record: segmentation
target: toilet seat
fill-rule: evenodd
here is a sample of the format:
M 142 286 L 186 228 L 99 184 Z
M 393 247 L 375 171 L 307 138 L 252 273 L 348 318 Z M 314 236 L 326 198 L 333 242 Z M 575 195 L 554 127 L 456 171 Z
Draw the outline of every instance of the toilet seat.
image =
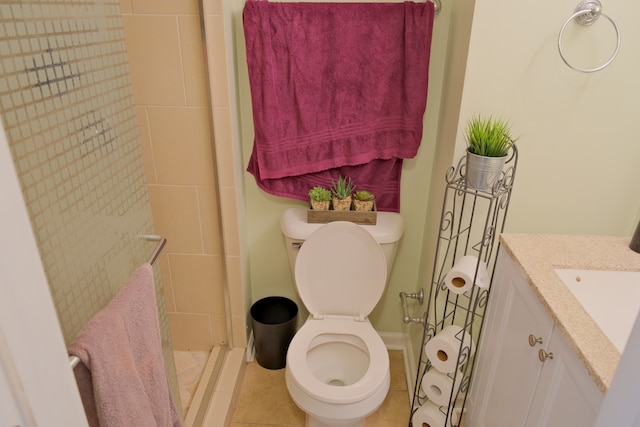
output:
M 326 317 L 322 320 L 309 319 L 296 334 L 289 347 L 287 354 L 287 366 L 293 378 L 306 393 L 316 399 L 327 403 L 346 404 L 361 401 L 377 392 L 382 385 L 386 382 L 389 374 L 389 360 L 386 346 L 379 335 L 368 321 L 356 321 L 351 317 Z M 353 336 L 358 338 L 365 344 L 369 359 L 369 365 L 365 373 L 360 380 L 353 384 L 344 386 L 337 386 L 326 384 L 318 380 L 307 363 L 307 355 L 312 341 L 323 334 Z
M 295 267 L 295 280 L 298 293 L 305 306 L 316 320 L 326 315 L 351 316 L 363 321 L 378 303 L 386 286 L 387 264 L 383 249 L 369 232 L 352 222 L 336 221 L 327 224 L 317 230 L 304 242 L 297 256 Z

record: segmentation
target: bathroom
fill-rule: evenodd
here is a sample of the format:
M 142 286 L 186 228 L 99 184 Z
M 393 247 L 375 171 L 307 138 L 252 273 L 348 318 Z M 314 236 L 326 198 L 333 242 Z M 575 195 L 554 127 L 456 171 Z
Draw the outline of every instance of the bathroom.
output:
M 545 10 L 503 0 L 445 1 L 434 25 L 429 94 L 422 147 L 417 158 L 405 162 L 402 185 L 402 213 L 408 232 L 402 241 L 387 292 L 370 317 L 377 331 L 409 335 L 416 341 L 420 330 L 401 323 L 402 311 L 397 296 L 400 291 L 414 292 L 430 275 L 445 170 L 462 154 L 461 130 L 467 117 L 478 112 L 508 115 L 514 124 L 514 131 L 521 134 L 519 171 L 506 228 L 508 232 L 630 235 L 640 216 L 640 203 L 637 199 L 639 145 L 632 130 L 638 89 L 632 83 L 637 60 L 632 53 L 637 32 L 634 17 L 639 6 L 618 0 L 604 3 L 604 11 L 615 20 L 622 33 L 622 49 L 611 65 L 600 73 L 580 74 L 563 65 L 557 51 L 557 33 L 578 2 L 566 0 Z M 199 6 L 193 2 L 150 2 L 120 1 L 123 17 L 142 143 L 148 157 L 151 148 L 157 164 L 144 164 L 157 229 L 167 217 L 174 221 L 164 231 L 171 243 L 192 237 L 194 233 L 212 237 L 200 240 L 200 252 L 168 249 L 160 265 L 166 287 L 173 272 L 167 272 L 167 257 L 188 253 L 185 270 L 207 258 L 220 267 L 213 272 L 206 264 L 202 274 L 224 275 L 227 286 L 217 291 L 224 301 L 221 311 L 209 313 L 167 309 L 175 321 L 171 326 L 174 345 L 192 338 L 204 346 L 217 345 L 245 348 L 248 338 L 248 306 L 265 295 L 282 295 L 296 299 L 278 222 L 283 210 L 301 203 L 273 197 L 259 191 L 245 169 L 252 141 L 251 117 L 240 13 L 244 2 L 204 3 L 211 97 L 202 98 L 204 71 L 194 77 L 188 65 L 171 68 L 176 63 L 171 54 L 194 54 L 178 44 L 186 37 L 197 37 Z M 168 116 L 185 118 L 176 126 L 195 151 L 169 150 L 165 157 L 191 154 L 198 160 L 215 154 L 215 171 L 205 168 L 194 181 L 183 182 L 179 171 L 167 170 L 167 178 L 161 174 L 161 152 L 146 139 L 147 118 L 161 122 L 170 108 L 178 111 Z M 588 65 L 606 59 L 615 46 L 615 37 L 604 21 L 579 34 L 598 46 L 596 50 L 576 36 L 575 50 L 582 49 Z M 141 31 L 138 36 L 166 40 L 167 46 L 154 58 L 150 49 L 136 50 L 129 29 Z M 188 87 L 178 94 L 179 101 L 159 99 L 140 101 L 140 96 L 170 96 L 176 77 L 182 86 L 202 82 L 192 93 Z M 197 143 L 209 135 L 208 102 L 211 106 L 215 149 L 211 152 Z M 202 222 L 195 212 L 206 216 L 202 224 L 213 229 L 183 230 L 178 227 Z M 621 150 L 599 149 L 600 141 L 621 141 Z M 136 83 L 158 84 L 139 94 Z M 149 73 L 145 65 L 168 74 Z M 157 205 L 168 207 L 166 213 L 157 213 Z M 216 339 L 209 325 L 222 332 Z M 196 322 L 207 316 L 207 326 Z M 198 348 L 187 341 L 183 348 Z M 489 47 L 498 54 L 486 56 Z M 544 161 L 540 172 L 534 166 Z M 165 20 L 172 20 L 170 32 Z M 201 297 L 197 288 L 193 300 Z M 169 210 L 180 205 L 178 212 Z

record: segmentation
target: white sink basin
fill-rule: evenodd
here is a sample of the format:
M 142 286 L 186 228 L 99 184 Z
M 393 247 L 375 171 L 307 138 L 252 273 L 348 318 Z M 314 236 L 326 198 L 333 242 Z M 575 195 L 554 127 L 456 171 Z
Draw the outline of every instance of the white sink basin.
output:
M 601 329 L 610 339 L 617 349 L 622 353 L 628 339 L 637 316 L 640 311 L 640 272 L 605 271 L 589 270 L 555 269 L 557 274 Z

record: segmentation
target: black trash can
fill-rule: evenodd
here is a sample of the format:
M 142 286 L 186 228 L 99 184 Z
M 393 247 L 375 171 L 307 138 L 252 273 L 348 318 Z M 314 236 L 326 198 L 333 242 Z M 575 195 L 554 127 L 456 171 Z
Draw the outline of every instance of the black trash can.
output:
M 274 296 L 261 299 L 253 304 L 250 310 L 253 328 L 256 360 L 263 368 L 276 370 L 284 368 L 286 364 L 286 354 L 290 343 L 296 331 L 296 323 L 298 308 L 295 302 L 284 297 Z

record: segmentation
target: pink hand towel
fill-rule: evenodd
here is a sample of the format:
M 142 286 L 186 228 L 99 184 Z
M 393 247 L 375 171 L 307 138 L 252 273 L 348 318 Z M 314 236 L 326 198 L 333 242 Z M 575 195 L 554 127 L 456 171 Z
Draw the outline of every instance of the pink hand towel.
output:
M 248 0 L 244 8 L 243 17 L 252 100 L 255 135 L 253 151 L 248 168 L 262 189 L 273 194 L 305 200 L 309 187 L 296 177 L 307 175 L 307 180 L 324 182 L 337 177 L 345 166 L 360 166 L 364 176 L 375 177 L 372 182 L 362 182 L 362 177 L 350 176 L 363 188 L 382 187 L 383 182 L 368 164 L 373 161 L 390 161 L 387 170 L 394 170 L 393 179 L 399 186 L 401 159 L 414 157 L 417 153 L 422 135 L 422 121 L 426 105 L 429 60 L 433 18 L 433 3 L 276 3 Z M 389 209 L 400 209 L 390 204 Z
M 137 269 L 107 307 L 96 314 L 84 327 L 69 348 L 69 353 L 78 357 L 81 361 L 74 370 L 79 389 L 90 426 L 95 427 L 122 427 L 126 426 L 147 427 L 178 427 L 182 425 L 172 399 L 166 375 L 162 353 L 152 265 L 144 264 Z

